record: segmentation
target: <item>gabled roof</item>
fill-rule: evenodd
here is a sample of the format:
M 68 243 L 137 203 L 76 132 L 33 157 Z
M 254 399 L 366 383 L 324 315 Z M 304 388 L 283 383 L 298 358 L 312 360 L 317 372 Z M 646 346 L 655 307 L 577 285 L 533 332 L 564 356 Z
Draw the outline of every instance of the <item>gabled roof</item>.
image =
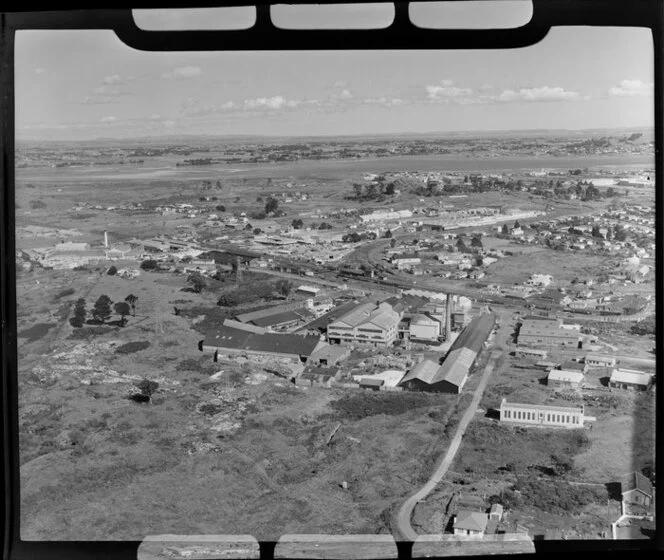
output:
M 401 380 L 400 384 L 402 384 L 413 379 L 418 379 L 426 383 L 432 383 L 436 373 L 440 367 L 437 361 L 425 359 L 416 364 L 405 377 Z
M 459 529 L 475 531 L 485 531 L 488 521 L 488 517 L 486 513 L 467 511 L 459 511 L 454 522 L 454 528 Z
M 466 377 L 477 355 L 477 353 L 467 348 L 460 348 L 449 353 L 435 377 L 434 382 L 443 381 L 443 380 L 459 387 L 463 386 Z
M 653 375 L 636 371 L 630 370 L 614 369 L 610 377 L 610 382 L 624 383 L 648 386 L 652 380 L 652 376 Z
M 639 472 L 635 471 L 629 474 L 621 484 L 621 492 L 624 493 L 636 489 L 649 496 L 652 497 L 653 493 L 652 483 L 648 478 Z

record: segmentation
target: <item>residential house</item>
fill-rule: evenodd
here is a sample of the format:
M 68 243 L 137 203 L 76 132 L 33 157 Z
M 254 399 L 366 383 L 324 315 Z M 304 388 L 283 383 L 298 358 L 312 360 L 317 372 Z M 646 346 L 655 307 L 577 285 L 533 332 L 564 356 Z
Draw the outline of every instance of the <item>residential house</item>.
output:
M 479 536 L 484 536 L 488 521 L 488 516 L 486 513 L 464 510 L 459 512 L 454 518 L 453 527 L 454 535 Z
M 631 473 L 621 482 L 622 501 L 626 503 L 640 505 L 650 509 L 653 500 L 653 487 L 651 482 L 646 476 L 636 471 Z

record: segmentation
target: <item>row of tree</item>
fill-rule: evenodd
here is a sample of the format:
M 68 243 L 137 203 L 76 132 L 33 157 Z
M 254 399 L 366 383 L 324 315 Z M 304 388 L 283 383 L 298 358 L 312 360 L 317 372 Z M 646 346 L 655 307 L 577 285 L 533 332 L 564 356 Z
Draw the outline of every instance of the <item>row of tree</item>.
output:
M 126 322 L 126 318 L 130 313 L 135 317 L 136 305 L 138 298 L 135 294 L 130 294 L 121 302 L 114 303 L 108 295 L 101 295 L 94 304 L 90 314 L 94 320 L 103 324 L 112 316 L 113 312 L 121 316 L 121 325 L 124 326 Z M 86 308 L 86 302 L 84 298 L 80 298 L 75 302 L 73 316 L 70 320 L 70 324 L 76 328 L 80 328 L 84 326 L 88 312 Z

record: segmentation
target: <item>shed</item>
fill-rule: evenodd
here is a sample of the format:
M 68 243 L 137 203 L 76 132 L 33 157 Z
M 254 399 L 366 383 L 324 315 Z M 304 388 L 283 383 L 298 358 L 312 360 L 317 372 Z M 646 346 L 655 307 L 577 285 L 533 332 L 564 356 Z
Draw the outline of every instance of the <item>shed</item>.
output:
M 502 520 L 503 510 L 503 506 L 500 504 L 496 503 L 491 506 L 489 514 L 489 518 L 492 520 L 500 521 Z
M 380 389 L 384 384 L 384 379 L 376 379 L 367 377 L 361 379 L 359 384 L 361 388 L 371 389 L 376 391 Z
M 620 369 L 614 369 L 610 377 L 609 384 L 610 387 L 615 388 L 631 390 L 647 390 L 650 386 L 653 380 L 653 375 L 634 370 Z

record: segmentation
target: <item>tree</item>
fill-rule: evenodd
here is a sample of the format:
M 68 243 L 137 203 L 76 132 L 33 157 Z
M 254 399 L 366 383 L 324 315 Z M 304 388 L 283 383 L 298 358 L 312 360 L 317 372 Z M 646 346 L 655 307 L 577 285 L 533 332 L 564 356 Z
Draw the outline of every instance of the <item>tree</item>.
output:
M 247 223 L 244 228 L 245 230 L 249 230 L 248 231 L 253 229 L 253 226 L 249 223 Z
M 275 283 L 275 287 L 279 294 L 283 296 L 287 299 L 291 292 L 293 286 L 292 282 L 285 279 L 280 279 Z
M 130 314 L 130 305 L 125 302 L 119 302 L 114 305 L 114 311 L 121 316 L 121 323 L 123 327 L 126 321 L 125 317 Z
M 353 183 L 352 187 L 354 192 L 354 198 L 359 199 L 361 199 L 363 195 L 363 185 L 358 183 Z
M 594 237 L 598 238 L 602 238 L 603 237 L 600 231 L 600 229 L 598 225 L 594 225 L 591 231 L 591 235 Z
M 94 319 L 99 321 L 103 323 L 111 316 L 112 312 L 111 306 L 113 301 L 106 295 L 101 295 L 95 303 L 92 311 L 92 315 Z
M 390 229 L 388 229 L 384 234 L 384 238 L 392 239 L 393 235 Z
M 503 224 L 501 232 L 502 232 L 502 234 L 508 235 L 509 233 L 509 228 L 507 224 Z
M 301 229 L 303 226 L 304 225 L 302 220 L 298 218 L 299 219 L 293 219 L 291 224 L 294 229 Z
M 332 229 L 332 227 L 329 223 L 325 222 L 322 222 L 319 227 L 318 229 L 321 230 L 327 230 Z
M 389 182 L 385 187 L 385 191 L 384 191 L 386 195 L 391 196 L 395 194 L 395 189 L 394 182 Z
M 471 247 L 483 248 L 483 245 L 480 236 L 474 236 L 471 241 Z
M 520 225 L 517 219 L 514 224 L 514 229 L 516 229 L 520 227 Z
M 271 213 L 276 212 L 279 206 L 279 205 L 278 201 L 274 198 L 273 197 L 269 197 L 265 205 L 265 213 L 267 214 Z
M 108 269 L 107 274 L 112 276 L 117 274 L 117 268 L 113 265 Z
M 80 298 L 75 302 L 74 312 L 74 316 L 70 319 L 70 323 L 73 327 L 77 328 L 81 328 L 84 324 L 87 313 L 86 308 L 86 303 L 84 298 Z
M 146 379 L 142 379 L 141 381 L 136 383 L 135 385 L 140 391 L 142 396 L 146 398 L 150 402 L 152 396 L 157 390 L 159 388 L 159 384 L 155 381 L 150 380 Z
M 394 238 L 393 237 L 390 241 L 390 247 L 393 248 L 396 246 L 397 242 L 398 241 Z
M 140 267 L 141 269 L 147 271 L 156 270 L 160 267 L 159 266 L 158 262 L 152 259 L 149 259 L 142 262 L 141 263 Z
M 130 304 L 130 305 L 132 309 L 132 315 L 135 316 L 136 303 L 138 299 L 137 295 L 131 294 L 126 297 L 124 301 Z
M 192 288 L 195 293 L 199 293 L 205 288 L 207 284 L 204 278 L 198 273 L 195 273 L 188 276 L 187 282 L 191 284 Z
M 225 212 L 226 210 L 226 209 L 225 205 L 217 205 L 216 207 L 215 205 L 215 210 L 219 211 L 220 212 Z
M 620 241 L 622 242 L 626 240 L 627 236 L 626 232 L 623 226 L 619 224 L 615 226 L 613 233 L 613 237 L 616 241 Z
M 609 197 L 614 197 L 618 194 L 617 193 L 612 187 L 609 187 L 606 192 L 606 196 Z
M 263 231 L 259 228 L 254 228 L 253 230 L 253 234 L 256 235 L 260 235 L 262 232 Z
M 459 238 L 456 244 L 457 249 L 458 247 L 459 252 L 465 253 L 468 252 L 468 249 L 465 244 L 462 238 Z

